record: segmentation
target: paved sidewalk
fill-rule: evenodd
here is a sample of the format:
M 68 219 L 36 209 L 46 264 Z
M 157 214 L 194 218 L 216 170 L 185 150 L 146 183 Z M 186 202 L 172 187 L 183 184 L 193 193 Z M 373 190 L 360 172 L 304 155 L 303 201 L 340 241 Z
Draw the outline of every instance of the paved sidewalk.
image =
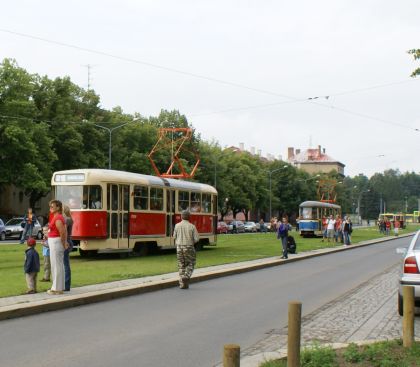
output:
M 331 344 L 338 346 L 353 342 L 361 342 L 402 338 L 402 320 L 397 311 L 397 295 L 396 290 L 399 266 L 395 265 L 387 270 L 306 316 L 302 318 L 302 346 L 309 346 L 314 343 Z M 284 357 L 287 353 L 287 326 L 269 331 L 265 337 L 253 346 L 241 351 L 241 367 L 258 367 L 263 361 Z M 415 322 L 415 336 L 420 338 L 420 318 L 416 317 Z M 416 309 L 416 314 L 419 314 L 419 309 Z

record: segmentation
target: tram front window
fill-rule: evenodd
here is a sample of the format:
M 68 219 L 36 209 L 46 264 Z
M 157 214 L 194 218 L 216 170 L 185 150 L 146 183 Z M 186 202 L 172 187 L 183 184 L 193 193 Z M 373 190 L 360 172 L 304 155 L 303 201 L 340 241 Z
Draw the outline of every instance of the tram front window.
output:
M 102 209 L 102 188 L 98 185 L 94 185 L 86 186 L 76 185 L 74 186 L 56 186 L 55 197 L 56 199 L 61 201 L 64 205 L 68 205 L 70 209 Z
M 64 205 L 68 205 L 70 209 L 82 209 L 83 186 L 79 185 L 73 186 L 56 186 L 55 195 L 56 199 L 61 201 Z
M 302 208 L 301 213 L 302 218 L 305 219 L 312 219 L 312 208 Z

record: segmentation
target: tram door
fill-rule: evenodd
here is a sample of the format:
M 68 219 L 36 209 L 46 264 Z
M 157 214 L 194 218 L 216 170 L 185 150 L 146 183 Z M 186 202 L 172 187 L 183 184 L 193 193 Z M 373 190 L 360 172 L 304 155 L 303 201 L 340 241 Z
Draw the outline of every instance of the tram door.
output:
M 166 235 L 170 240 L 170 245 L 174 245 L 173 235 L 173 231 L 175 224 L 175 191 L 171 190 L 167 190 L 167 204 L 166 225 Z
M 110 216 L 109 224 L 111 239 L 117 240 L 117 247 L 123 249 L 129 246 L 128 236 L 129 212 L 129 185 L 108 184 L 108 204 Z

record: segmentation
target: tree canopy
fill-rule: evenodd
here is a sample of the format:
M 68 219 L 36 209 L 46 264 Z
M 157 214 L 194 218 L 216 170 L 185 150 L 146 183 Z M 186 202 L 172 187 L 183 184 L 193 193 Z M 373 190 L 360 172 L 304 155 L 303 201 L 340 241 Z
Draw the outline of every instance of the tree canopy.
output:
M 100 97 L 91 90 L 86 90 L 76 85 L 67 77 L 52 79 L 27 72 L 12 59 L 5 59 L 0 66 L 0 189 L 6 185 L 13 184 L 21 188 L 30 199 L 31 205 L 49 192 L 51 176 L 54 171 L 77 168 L 108 168 L 109 129 L 115 129 L 112 133 L 112 168 L 146 174 L 155 174 L 147 156 L 157 140 L 159 127 L 191 127 L 193 131 L 192 139 L 186 144 L 186 152 L 183 157 L 186 168 L 190 170 L 194 162 L 194 152 L 199 151 L 201 161 L 194 180 L 215 186 L 219 194 L 219 210 L 225 214 L 229 209 L 234 213 L 251 211 L 260 217 L 268 218 L 271 209 L 273 216 L 284 213 L 295 215 L 301 201 L 317 199 L 317 176 L 312 176 L 280 160 L 268 161 L 258 156 L 223 148 L 218 143 L 203 140 L 185 116 L 178 111 L 161 111 L 158 116 L 127 115 L 119 106 L 107 111 L 100 106 Z M 381 204 L 391 211 L 411 211 L 417 208 L 420 191 L 420 176 L 413 172 L 401 173 L 393 169 L 373 175 L 370 179 L 363 175 L 342 178 L 335 172 L 322 175 L 322 179 L 335 179 L 341 183 L 337 185 L 338 202 L 346 213 L 355 213 L 360 200 L 360 210 L 363 217 L 377 218 Z M 170 150 L 160 150 L 154 159 L 161 172 L 166 170 L 171 157 Z M 415 58 L 419 58 L 419 50 L 412 50 Z

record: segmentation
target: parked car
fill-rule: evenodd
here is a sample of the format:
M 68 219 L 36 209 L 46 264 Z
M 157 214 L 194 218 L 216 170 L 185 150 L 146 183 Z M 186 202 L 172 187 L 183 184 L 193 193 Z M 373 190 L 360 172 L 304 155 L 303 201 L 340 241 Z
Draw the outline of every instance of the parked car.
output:
M 227 234 L 228 232 L 228 226 L 225 222 L 221 221 L 220 220 L 217 224 L 217 234 Z
M 231 221 L 228 225 L 228 232 L 231 233 L 245 233 L 245 227 L 243 222 L 241 221 L 233 220 L 235 221 Z
M 266 231 L 271 231 L 271 223 L 270 222 L 267 222 L 263 224 L 266 226 L 264 227 L 268 230 Z
M 15 217 L 11 219 L 5 224 L 6 236 L 8 238 L 13 238 L 20 239 L 22 235 L 25 225 L 25 221 L 23 217 Z M 42 239 L 43 235 L 42 230 L 42 228 L 38 220 L 39 219 L 36 219 L 34 224 L 32 233 L 32 237 L 36 237 L 38 239 Z
M 0 218 L 0 241 L 4 241 L 6 238 L 6 231 L 4 223 Z
M 400 276 L 399 280 L 398 301 L 398 311 L 401 316 L 403 315 L 403 298 L 402 287 L 405 285 L 413 286 L 415 293 L 414 295 L 416 306 L 420 306 L 420 272 L 419 268 L 420 260 L 420 231 L 418 231 L 412 239 L 407 249 L 403 248 L 398 248 L 396 252 L 404 254 L 403 260 L 403 264 L 401 268 Z
M 246 232 L 257 232 L 257 226 L 255 222 L 248 221 L 250 222 L 246 222 L 244 223 L 245 231 Z

